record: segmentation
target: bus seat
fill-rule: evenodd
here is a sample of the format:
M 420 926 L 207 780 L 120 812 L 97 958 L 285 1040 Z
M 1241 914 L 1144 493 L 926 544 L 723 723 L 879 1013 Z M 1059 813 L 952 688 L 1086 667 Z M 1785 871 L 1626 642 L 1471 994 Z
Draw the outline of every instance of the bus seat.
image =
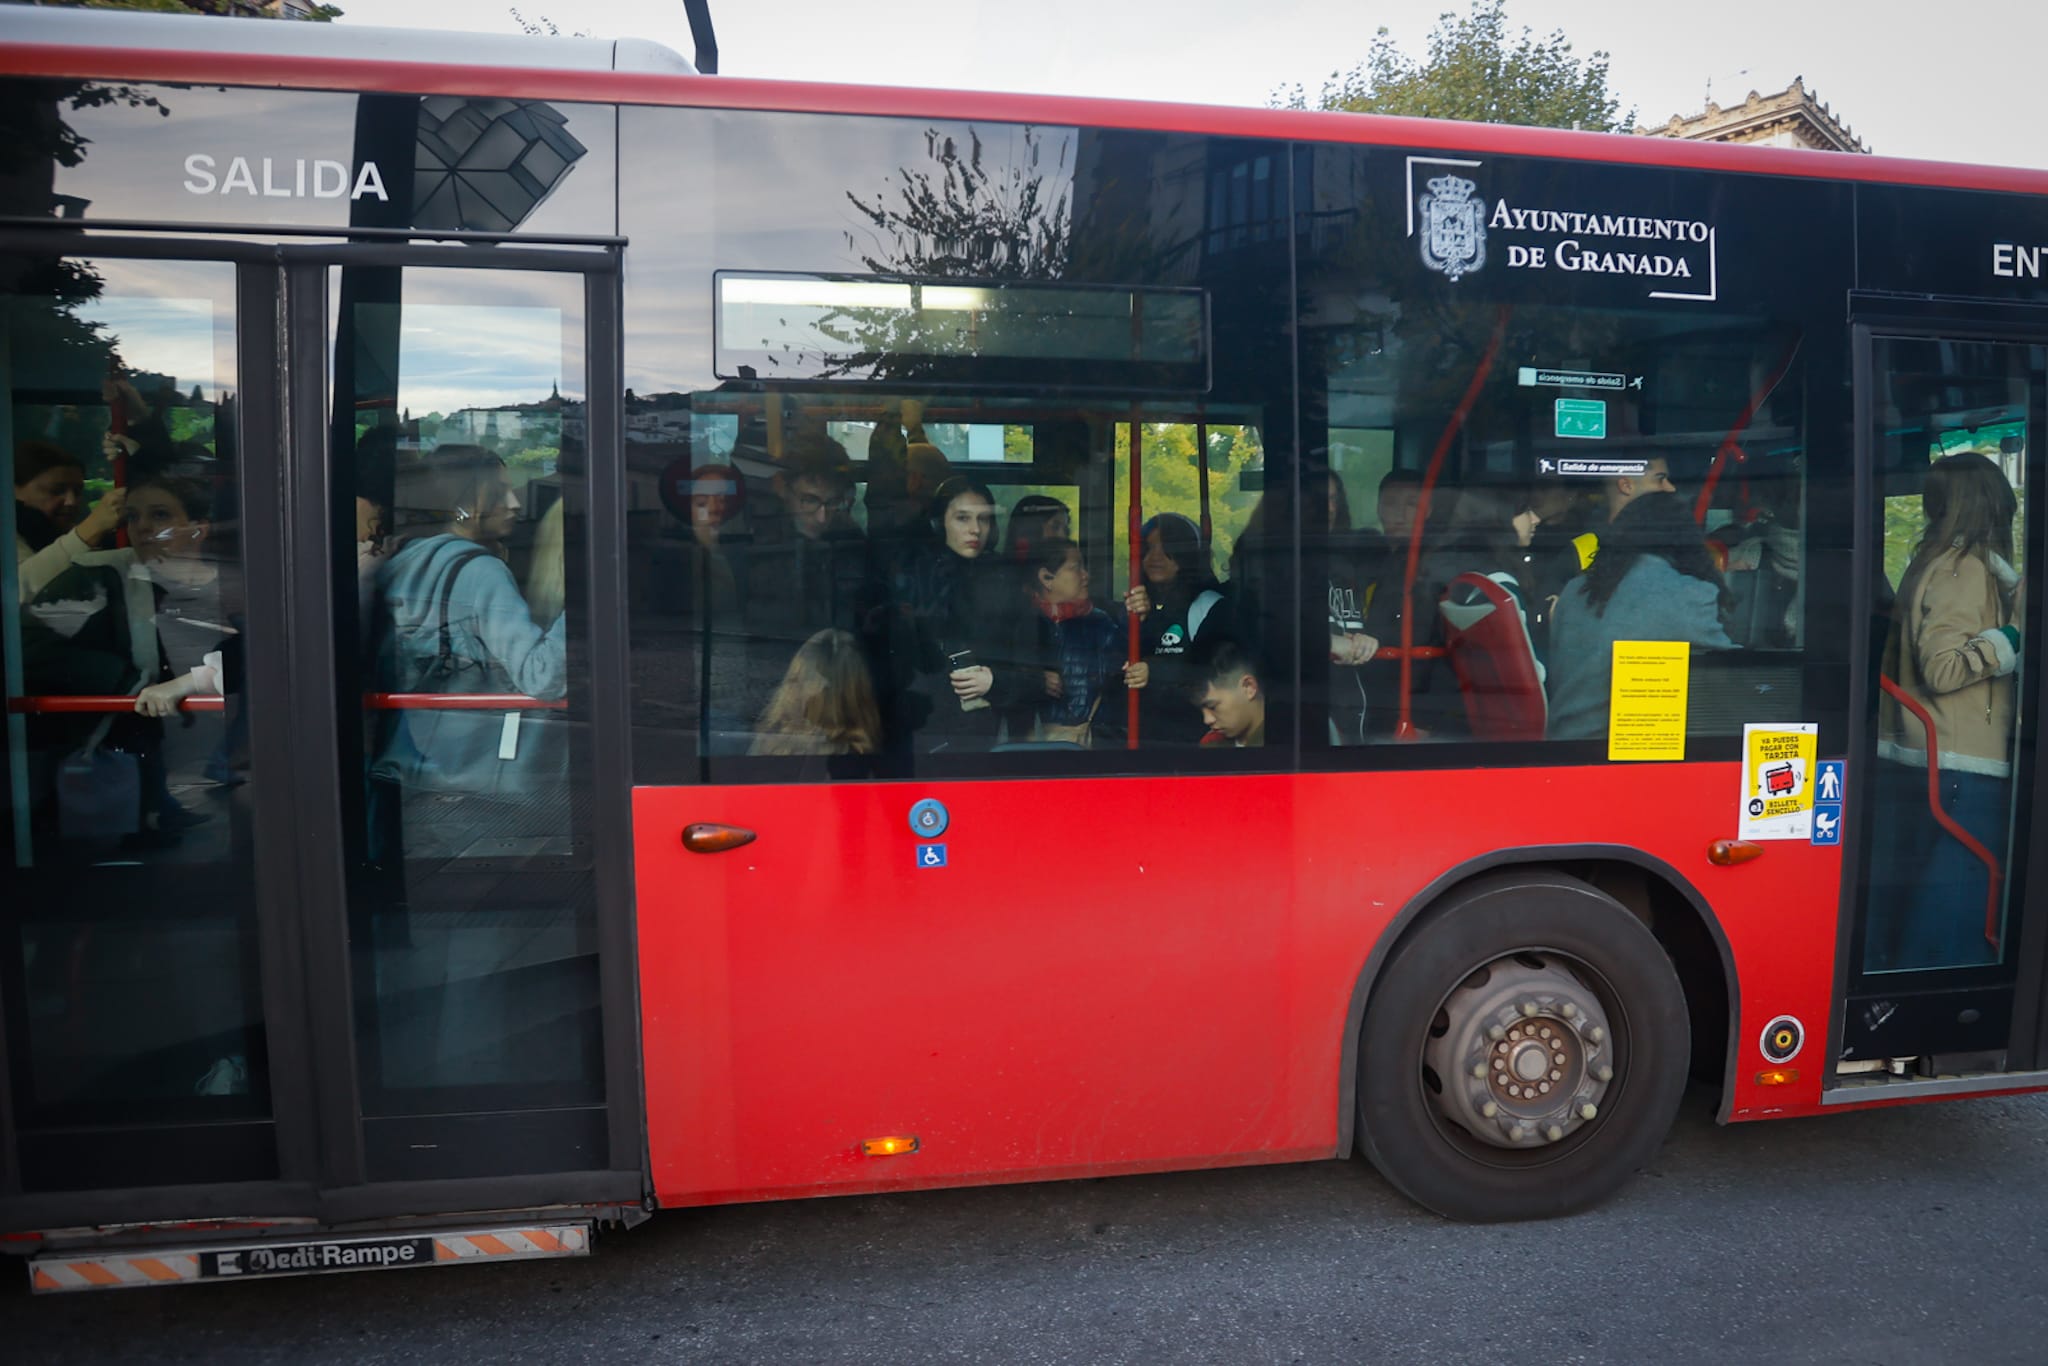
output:
M 1525 614 L 1513 593 L 1496 578 L 1468 572 L 1457 576 L 1446 589 L 1439 606 L 1446 628 L 1446 649 L 1462 695 L 1472 736 L 1485 741 L 1542 740 L 1547 726 L 1547 705 L 1543 673 L 1530 638 Z

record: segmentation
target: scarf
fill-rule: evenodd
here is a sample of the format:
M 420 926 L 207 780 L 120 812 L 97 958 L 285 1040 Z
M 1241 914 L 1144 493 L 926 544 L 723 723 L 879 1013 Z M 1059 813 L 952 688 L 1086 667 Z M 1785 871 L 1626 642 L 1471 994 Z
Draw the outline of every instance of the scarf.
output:
M 1087 615 L 1095 609 L 1091 599 L 1083 599 L 1072 602 L 1055 604 L 1034 595 L 1033 600 L 1039 612 L 1049 620 L 1056 624 L 1080 618 Z

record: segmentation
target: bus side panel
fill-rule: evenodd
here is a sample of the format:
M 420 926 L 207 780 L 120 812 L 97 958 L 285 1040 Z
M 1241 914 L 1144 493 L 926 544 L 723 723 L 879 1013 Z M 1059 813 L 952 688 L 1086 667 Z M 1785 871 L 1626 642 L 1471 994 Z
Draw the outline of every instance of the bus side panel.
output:
M 1355 980 L 1389 921 L 1443 873 L 1508 847 L 1604 844 L 1636 847 L 1673 866 L 1712 902 L 1740 972 L 1735 1118 L 1817 1110 L 1841 853 L 1787 841 L 1747 866 L 1712 867 L 1706 848 L 1736 829 L 1736 764 L 1414 773 L 637 789 L 635 798 L 642 1012 L 651 1163 L 663 1205 L 1310 1158 L 1335 1152 L 1344 1026 Z M 1797 1085 L 1759 1089 L 1757 1035 L 1779 1013 L 1799 1015 L 1809 1031 Z M 679 833 L 699 820 L 746 827 L 759 839 L 725 854 L 688 853 Z M 912 804 L 931 797 L 949 807 L 951 828 L 922 842 L 907 824 Z M 916 1153 L 864 1157 L 864 1139 L 914 1136 Z M 924 843 L 944 846 L 944 866 L 927 866 Z

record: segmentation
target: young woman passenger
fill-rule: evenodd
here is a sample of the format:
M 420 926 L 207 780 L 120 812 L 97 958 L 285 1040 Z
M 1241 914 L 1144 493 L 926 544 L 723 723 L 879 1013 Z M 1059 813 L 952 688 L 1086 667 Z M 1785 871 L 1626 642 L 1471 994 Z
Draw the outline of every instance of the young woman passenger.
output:
M 1683 641 L 1701 649 L 1733 649 L 1721 618 L 1730 598 L 1688 505 L 1676 496 L 1649 496 L 1631 500 L 1604 531 L 1594 565 L 1564 588 L 1552 621 L 1548 662 L 1549 738 L 1594 738 L 1607 733 L 1614 642 L 1621 641 Z
M 1041 540 L 1027 565 L 1031 573 L 1031 599 L 1037 613 L 1045 699 L 1038 704 L 1033 738 L 1092 746 L 1097 725 L 1111 720 L 1101 712 L 1118 683 L 1127 688 L 1144 689 L 1151 671 L 1147 661 L 1126 662 L 1128 633 L 1123 622 L 1096 605 L 1089 596 L 1089 577 L 1079 546 L 1063 537 Z
M 854 635 L 843 630 L 827 629 L 815 633 L 798 650 L 757 723 L 750 753 L 757 755 L 821 755 L 874 754 L 880 749 L 881 721 L 868 663 Z
M 1141 651 L 1157 679 L 1141 696 L 1141 745 L 1199 745 L 1207 731 L 1197 710 L 1186 704 L 1185 694 L 1200 681 L 1196 662 L 1209 642 L 1229 636 L 1229 613 L 1224 591 L 1212 572 L 1209 551 L 1195 522 L 1178 513 L 1158 513 L 1142 526 L 1142 586 L 1127 597 L 1126 608 L 1142 617 Z
M 1878 847 L 1884 851 L 1874 882 L 1865 958 L 1866 970 L 1950 967 L 1995 961 L 1985 932 L 1986 870 L 1961 842 L 1940 828 L 1929 814 L 1927 776 L 1929 741 L 1938 755 L 1942 806 L 1963 827 L 1997 855 L 2005 853 L 2010 809 L 2022 582 L 2011 563 L 2016 496 L 2000 467 L 1979 453 L 1958 453 L 1932 463 L 1921 495 L 1927 528 L 1899 584 L 1884 649 L 1883 671 L 1933 719 L 1933 736 L 1912 712 L 1887 693 L 1879 698 Z
M 1039 695 L 1038 677 L 1017 663 L 1026 657 L 1027 605 L 1017 593 L 1013 575 L 993 551 L 997 532 L 994 499 L 987 486 L 969 476 L 953 476 L 940 485 L 929 506 L 926 521 L 929 539 L 910 549 L 896 575 L 897 612 L 889 673 L 902 683 L 893 701 L 892 733 L 915 737 L 920 750 L 984 748 L 996 740 L 1003 710 Z
M 83 517 L 84 466 L 77 456 L 47 441 L 25 440 L 16 447 L 14 459 L 14 533 L 19 599 L 26 603 L 81 556 L 102 546 L 122 522 L 126 493 L 117 487 L 101 497 Z

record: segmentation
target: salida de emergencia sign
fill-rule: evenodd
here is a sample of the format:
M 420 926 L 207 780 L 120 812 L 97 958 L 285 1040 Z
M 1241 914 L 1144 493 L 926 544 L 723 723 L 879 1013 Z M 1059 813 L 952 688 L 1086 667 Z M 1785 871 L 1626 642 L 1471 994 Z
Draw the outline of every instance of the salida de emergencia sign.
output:
M 1817 753 L 1817 726 L 1810 724 L 1749 724 L 1744 727 L 1743 783 L 1740 801 L 1739 837 L 1746 840 L 1811 840 Z

